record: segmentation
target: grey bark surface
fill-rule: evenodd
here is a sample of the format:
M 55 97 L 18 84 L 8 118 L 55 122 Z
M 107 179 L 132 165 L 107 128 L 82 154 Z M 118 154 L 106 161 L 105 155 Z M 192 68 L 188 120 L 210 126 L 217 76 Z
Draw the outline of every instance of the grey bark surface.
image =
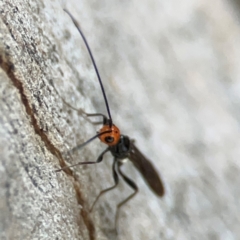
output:
M 0 239 L 140 239 L 210 239 L 239 239 L 240 210 L 240 133 L 239 129 L 240 111 L 240 59 L 240 47 L 239 6 L 237 1 L 218 0 L 213 3 L 205 0 L 191 1 L 160 1 L 156 0 L 142 1 L 78 1 L 68 0 L 67 4 L 60 1 L 16 1 L 2 0 L 0 4 L 0 196 Z M 114 121 L 124 133 L 136 140 L 136 144 L 153 163 L 163 179 L 167 191 L 163 199 L 157 198 L 149 189 L 131 164 L 124 166 L 124 172 L 136 182 L 140 190 L 139 194 L 121 210 L 118 228 L 119 234 L 115 236 L 114 223 L 116 205 L 132 192 L 130 188 L 121 182 L 118 188 L 102 197 L 91 214 L 89 209 L 99 191 L 113 185 L 111 169 L 112 158 L 109 154 L 100 165 L 79 167 L 55 173 L 61 167 L 79 162 L 96 160 L 105 146 L 97 140 L 74 154 L 69 155 L 69 150 L 93 136 L 98 129 L 79 113 L 64 104 L 63 99 L 73 106 L 90 113 L 100 112 L 106 114 L 103 98 L 90 60 L 82 40 L 63 7 L 67 7 L 77 19 L 91 46 L 105 86 Z

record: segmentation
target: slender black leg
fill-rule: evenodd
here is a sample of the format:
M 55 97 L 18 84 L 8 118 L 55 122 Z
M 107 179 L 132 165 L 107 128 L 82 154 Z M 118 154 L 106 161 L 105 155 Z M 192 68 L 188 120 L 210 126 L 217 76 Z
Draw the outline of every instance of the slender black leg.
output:
M 68 168 L 73 167 L 78 165 L 82 165 L 93 164 L 100 163 L 103 159 L 104 154 L 109 151 L 109 148 L 106 149 L 101 153 L 97 159 L 97 161 L 96 161 L 80 162 L 70 166 L 66 166 L 60 169 L 56 170 L 56 172 L 58 172 Z
M 93 125 L 102 125 L 104 123 L 102 121 L 98 121 L 94 122 L 90 120 L 89 122 Z
M 86 115 L 87 117 L 87 113 L 81 109 L 77 108 L 74 107 L 64 100 L 64 97 L 63 99 L 57 90 L 54 84 L 53 85 L 53 81 L 51 81 L 51 84 L 55 90 L 58 95 L 62 100 L 65 105 L 74 110 L 83 115 Z
M 98 133 L 94 136 L 90 138 L 90 139 L 83 143 L 79 145 L 78 145 L 75 147 L 70 151 L 68 152 L 72 152 L 72 153 L 76 151 L 77 150 L 79 150 L 90 143 L 91 142 L 102 135 L 106 133 L 109 133 L 113 130 L 108 130 L 106 131 L 105 131 Z
M 115 184 L 111 187 L 101 191 L 95 200 L 91 208 L 90 207 L 90 212 L 92 211 L 96 203 L 103 194 L 113 189 L 117 186 L 119 182 L 119 178 L 116 171 L 116 165 L 118 160 L 115 157 L 114 160 L 112 167 L 112 172 L 114 180 L 114 182 Z
M 58 95 L 62 100 L 65 105 L 74 110 L 77 111 L 77 112 L 85 117 L 95 117 L 99 116 L 103 117 L 103 121 L 94 122 L 90 120 L 87 120 L 90 122 L 95 125 L 101 124 L 105 124 L 107 122 L 107 118 L 104 114 L 98 113 L 92 114 L 86 113 L 83 109 L 77 108 L 74 107 L 64 100 L 60 95 L 54 85 L 52 81 L 51 82 L 51 83 L 53 87 L 54 88 Z
M 103 117 L 103 121 L 93 122 L 91 120 L 91 123 L 95 125 L 100 124 L 106 124 L 107 120 L 107 118 L 104 114 L 98 113 L 92 114 L 86 113 L 86 116 L 89 117 L 94 117 L 99 116 Z
M 137 186 L 132 180 L 122 173 L 121 169 L 120 168 L 122 164 L 121 162 L 118 162 L 117 166 L 118 172 L 126 183 L 135 191 L 128 197 L 123 201 L 118 204 L 117 207 L 115 218 L 115 228 L 117 232 L 117 224 L 119 215 L 119 211 L 121 207 L 136 195 L 138 191 L 138 187 Z

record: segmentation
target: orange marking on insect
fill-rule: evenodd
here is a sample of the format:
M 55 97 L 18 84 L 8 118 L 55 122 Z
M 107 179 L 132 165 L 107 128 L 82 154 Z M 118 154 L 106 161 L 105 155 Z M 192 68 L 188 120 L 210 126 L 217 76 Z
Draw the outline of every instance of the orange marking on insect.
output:
M 111 126 L 107 124 L 105 125 L 101 128 L 99 133 L 105 132 L 105 134 L 101 134 L 99 137 L 99 138 L 101 141 L 109 146 L 113 146 L 117 144 L 119 142 L 121 133 L 120 134 L 120 130 L 114 125 Z M 107 131 L 112 131 L 110 132 L 106 132 Z

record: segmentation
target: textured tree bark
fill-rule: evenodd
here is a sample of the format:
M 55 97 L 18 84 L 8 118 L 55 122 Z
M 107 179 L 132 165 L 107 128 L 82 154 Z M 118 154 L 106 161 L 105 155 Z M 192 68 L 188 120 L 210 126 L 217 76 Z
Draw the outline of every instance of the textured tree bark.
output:
M 1 55 L 0 59 L 1 67 L 1 156 L 1 239 L 89 239 L 95 239 L 94 223 L 85 207 L 85 195 L 82 191 L 78 177 L 69 169 L 61 173 L 56 174 L 53 170 L 65 166 L 65 159 L 62 154 L 67 151 L 64 137 L 70 134 L 66 119 L 60 117 L 60 112 L 63 105 L 51 82 L 58 86 L 57 79 L 68 73 L 67 67 L 67 60 L 60 60 L 60 55 L 64 53 L 61 49 L 61 40 L 57 38 L 51 30 L 51 19 L 46 19 L 42 2 L 3 1 L 1 5 Z M 46 14 L 55 15 L 53 7 Z
M 67 4 L 53 1 L 17 1 L 1 0 L 0 5 L 0 193 L 0 239 L 154 239 L 238 239 L 239 233 L 240 163 L 239 104 L 240 100 L 239 75 L 240 31 L 238 21 L 238 8 L 233 3 L 222 0 L 212 3 L 204 0 L 194 1 L 160 1 L 156 0 L 142 1 L 67 1 Z M 114 230 L 114 221 L 116 205 L 133 192 L 121 182 L 118 188 L 102 197 L 90 214 L 89 209 L 99 191 L 113 185 L 111 169 L 111 156 L 106 156 L 103 163 L 92 166 L 77 167 L 60 172 L 54 172 L 59 168 L 79 162 L 96 160 L 99 154 L 105 147 L 97 140 L 74 154 L 70 154 L 69 150 L 93 136 L 98 129 L 82 115 L 64 103 L 64 100 L 74 107 L 91 113 L 100 112 L 106 114 L 103 98 L 88 54 L 80 36 L 67 14 L 63 10 L 64 6 L 68 8 L 78 21 L 86 36 L 92 49 L 101 73 L 114 120 L 124 133 L 136 139 L 136 144 L 153 163 L 163 178 L 166 189 L 166 196 L 161 201 L 150 191 L 131 164 L 126 164 L 124 170 L 138 185 L 140 193 L 121 210 L 117 236 Z

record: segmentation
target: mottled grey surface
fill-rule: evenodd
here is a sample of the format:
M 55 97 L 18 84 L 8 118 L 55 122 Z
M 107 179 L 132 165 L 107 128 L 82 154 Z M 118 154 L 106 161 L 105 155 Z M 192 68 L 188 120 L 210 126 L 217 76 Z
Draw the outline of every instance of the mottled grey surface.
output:
M 238 1 L 219 0 L 214 2 L 204 0 L 192 1 L 160 1 L 156 0 L 142 1 L 96 1 L 69 0 L 66 4 L 61 1 L 12 1 L 2 0 L 0 4 L 0 170 L 0 239 L 148 239 L 152 240 L 165 239 L 191 239 L 228 240 L 239 239 L 240 210 L 240 134 L 239 130 L 240 110 L 240 48 L 239 5 Z M 97 141 L 69 157 L 68 150 L 94 135 L 98 129 L 76 112 L 64 104 L 51 83 L 55 86 L 61 97 L 74 106 L 89 112 L 106 112 L 101 92 L 91 63 L 83 42 L 68 16 L 61 10 L 65 5 L 77 19 L 87 37 L 99 67 L 107 93 L 114 121 L 122 130 L 123 134 L 127 134 L 136 140 L 137 145 L 152 161 L 162 176 L 166 189 L 166 196 L 159 200 L 148 188 L 130 163 L 123 168 L 138 184 L 140 192 L 121 212 L 118 238 L 114 234 L 115 205 L 132 192 L 124 183 L 101 199 L 91 214 L 88 210 L 99 191 L 113 184 L 111 173 L 111 156 L 106 157 L 106 161 L 96 166 L 75 167 L 72 171 L 57 173 L 53 172 L 66 162 L 70 164 L 80 161 L 94 161 L 105 146 Z

